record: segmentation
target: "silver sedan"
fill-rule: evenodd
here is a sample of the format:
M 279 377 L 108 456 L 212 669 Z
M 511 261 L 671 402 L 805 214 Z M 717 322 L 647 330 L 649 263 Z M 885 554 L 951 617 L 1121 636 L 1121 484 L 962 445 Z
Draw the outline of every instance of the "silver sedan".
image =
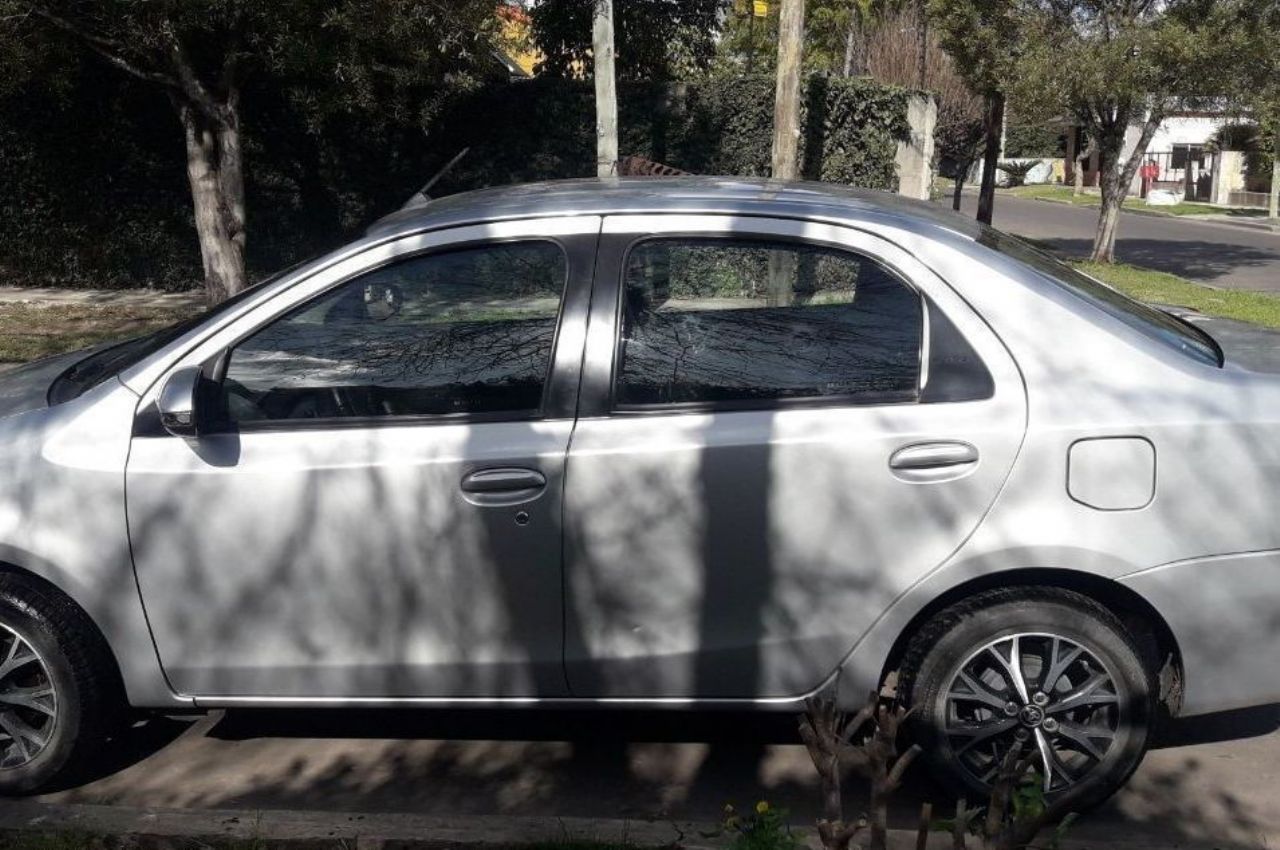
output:
M 1280 693 L 1280 478 L 1280 380 L 1235 366 L 1203 330 L 1127 298 L 1008 237 L 922 205 L 815 184 L 646 179 L 562 182 L 483 191 L 429 202 L 387 217 L 354 244 L 270 279 L 193 319 L 145 338 L 37 362 L 0 378 L 0 790 L 30 792 L 72 767 L 130 710 L 187 711 L 226 707 L 582 705 L 793 710 L 818 691 L 859 706 L 871 688 L 908 703 L 937 770 L 970 795 L 984 791 L 1011 746 L 1039 753 L 1038 773 L 1050 794 L 1091 782 L 1097 800 L 1134 770 L 1161 714 L 1192 715 L 1279 700 Z

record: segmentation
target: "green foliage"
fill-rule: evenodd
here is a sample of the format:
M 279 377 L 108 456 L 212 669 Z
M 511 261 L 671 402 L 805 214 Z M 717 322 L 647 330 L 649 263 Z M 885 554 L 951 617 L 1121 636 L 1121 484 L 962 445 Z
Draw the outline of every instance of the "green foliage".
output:
M 435 151 L 441 165 L 457 150 L 469 145 L 472 151 L 440 185 L 451 192 L 491 185 L 590 174 L 594 160 L 594 99 L 588 82 L 539 77 L 531 81 L 491 85 L 459 100 L 441 122 L 438 138 L 450 140 L 449 146 Z M 769 174 L 772 132 L 774 81 L 770 76 L 731 79 L 709 77 L 693 82 L 670 84 L 634 82 L 620 84 L 620 151 L 625 155 L 640 155 L 693 173 L 753 176 Z M 837 79 L 815 74 L 806 80 L 802 126 L 802 175 L 806 178 L 888 190 L 896 187 L 895 144 L 910 134 L 906 118 L 908 91 L 860 79 Z M 487 117 L 482 123 L 473 119 L 479 113 Z
M 614 4 L 614 34 L 617 58 L 616 71 L 619 78 L 627 80 L 666 80 L 707 68 L 713 54 L 721 0 L 623 0 Z M 531 11 L 533 41 L 544 56 L 540 72 L 556 76 L 590 76 L 594 0 L 536 0 Z
M 1023 43 L 1023 0 L 927 0 L 930 23 L 938 33 L 940 43 L 956 63 L 956 68 L 975 93 L 984 96 L 1007 92 Z
M 788 811 L 773 806 L 766 801 L 760 801 L 747 813 L 738 813 L 732 805 L 726 805 L 722 825 L 723 832 L 733 837 L 729 847 L 733 850 L 799 850 L 806 845 L 792 833 L 788 821 Z
M 413 116 L 364 120 L 359 112 L 313 109 L 264 77 L 250 81 L 244 97 L 250 272 L 255 278 L 337 244 L 399 205 L 464 146 L 472 150 L 432 191 L 436 195 L 501 184 L 587 175 L 594 172 L 594 100 L 590 82 L 555 78 L 485 83 L 456 93 L 424 129 Z M 94 59 L 72 63 L 62 93 L 28 88 L 21 96 L 0 99 L 0 277 L 10 284 L 91 287 L 152 286 L 169 289 L 196 286 L 201 274 L 180 143 L 168 103 L 155 89 L 122 75 L 103 75 Z M 708 78 L 688 83 L 622 83 L 620 90 L 621 149 L 700 174 L 766 175 L 769 171 L 773 96 L 771 77 L 735 80 Z M 906 92 L 865 79 L 808 79 L 802 146 L 804 177 L 893 190 L 896 142 L 907 137 Z
M 1024 186 L 1027 175 L 1041 163 L 1035 160 L 1029 161 L 1000 161 L 997 166 L 999 170 L 1005 173 L 1007 177 L 1007 186 L 1012 187 Z
M 1056 158 L 1066 156 L 1066 139 L 1062 130 L 1055 126 L 1042 124 L 1036 125 L 1011 125 L 1006 128 L 1004 154 L 1009 157 L 1024 158 L 1028 157 L 1043 158 Z

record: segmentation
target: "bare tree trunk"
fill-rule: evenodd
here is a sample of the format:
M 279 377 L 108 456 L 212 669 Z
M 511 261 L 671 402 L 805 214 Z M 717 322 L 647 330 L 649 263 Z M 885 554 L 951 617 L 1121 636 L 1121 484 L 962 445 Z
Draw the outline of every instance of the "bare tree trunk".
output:
M 593 17 L 593 57 L 597 123 L 597 177 L 607 177 L 614 173 L 618 159 L 618 131 L 616 81 L 614 65 L 614 45 L 613 0 L 595 0 L 595 9 Z
M 177 103 L 179 117 L 183 127 L 186 146 L 188 179 L 192 195 L 195 223 L 200 247 L 207 294 L 211 302 L 216 303 L 244 289 L 247 283 L 244 261 L 244 203 L 242 162 L 237 120 L 232 109 L 227 120 L 216 124 L 194 107 L 187 104 Z M 231 157 L 224 157 L 223 143 L 230 145 Z
M 918 65 L 917 72 L 917 87 L 924 91 L 927 87 L 928 23 L 928 18 L 924 0 L 917 0 L 918 55 L 917 60 Z
M 236 245 L 242 258 L 244 254 L 246 239 L 246 220 L 243 157 L 240 129 L 239 104 L 239 90 L 234 88 L 228 94 L 223 124 L 218 127 L 217 134 L 219 161 L 219 182 L 223 200 L 223 213 L 230 238 Z M 238 288 L 227 293 L 233 294 L 243 288 L 243 284 Z
M 1269 197 L 1269 218 L 1273 220 L 1280 218 L 1280 144 L 1273 152 L 1273 161 L 1271 183 Z
M 843 67 L 843 77 L 847 78 L 853 76 L 855 44 L 859 26 L 860 13 L 855 6 L 850 17 L 850 22 L 847 31 Z
M 984 118 L 985 148 L 977 214 L 977 220 L 986 224 L 991 224 L 993 218 L 996 175 L 997 165 L 1001 151 L 1001 141 L 1005 99 L 1003 93 L 996 92 L 988 95 L 986 99 L 986 114 Z
M 957 167 L 953 190 L 952 207 L 953 211 L 960 211 L 962 203 L 962 195 L 964 180 L 966 175 L 972 164 L 971 162 L 965 164 L 964 169 Z
M 1091 260 L 1100 263 L 1114 263 L 1115 240 L 1121 208 L 1130 186 L 1163 115 L 1161 111 L 1154 110 L 1148 115 L 1136 145 L 1126 161 L 1121 163 L 1124 133 L 1129 123 L 1122 112 L 1107 130 L 1109 137 L 1102 138 L 1100 145 L 1102 157 L 1100 178 L 1101 196 L 1101 207 Z
M 782 0 L 779 19 L 777 79 L 772 150 L 772 175 L 775 179 L 794 180 L 798 173 L 798 156 L 800 96 L 800 76 L 804 31 L 804 0 Z

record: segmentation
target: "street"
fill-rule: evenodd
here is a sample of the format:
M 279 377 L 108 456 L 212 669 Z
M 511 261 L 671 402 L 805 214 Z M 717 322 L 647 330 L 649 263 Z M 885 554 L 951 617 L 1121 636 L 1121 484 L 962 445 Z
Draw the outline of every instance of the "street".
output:
M 1117 260 L 1164 271 L 1215 287 L 1280 292 L 1280 234 L 1247 226 L 1123 212 L 1117 236 Z M 997 194 L 993 226 L 1013 234 L 1041 241 L 1065 255 L 1086 258 L 1091 250 L 1099 209 Z M 976 205 L 976 193 L 965 192 L 961 211 L 970 216 Z

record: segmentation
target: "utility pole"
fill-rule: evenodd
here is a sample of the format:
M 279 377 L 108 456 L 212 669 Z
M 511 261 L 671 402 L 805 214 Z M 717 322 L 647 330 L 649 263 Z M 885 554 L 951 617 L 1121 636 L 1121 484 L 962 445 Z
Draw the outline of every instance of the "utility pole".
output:
M 618 129 L 615 66 L 613 12 L 613 0 L 595 0 L 593 19 L 593 57 L 596 110 L 597 154 L 597 176 L 606 177 L 614 174 L 618 158 Z
M 782 0 L 779 19 L 777 77 L 772 154 L 772 176 L 777 179 L 795 179 L 798 175 L 798 158 L 800 91 L 800 75 L 804 30 L 804 0 Z

